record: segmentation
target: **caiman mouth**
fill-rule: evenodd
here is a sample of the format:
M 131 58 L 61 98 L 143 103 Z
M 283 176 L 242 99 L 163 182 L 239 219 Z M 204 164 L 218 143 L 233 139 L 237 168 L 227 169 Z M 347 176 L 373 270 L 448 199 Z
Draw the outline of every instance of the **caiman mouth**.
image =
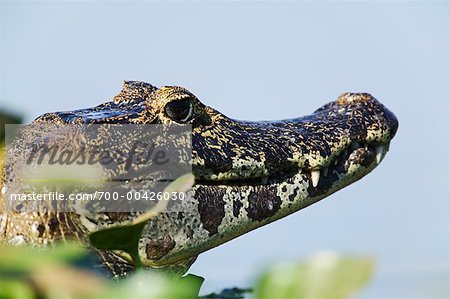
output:
M 366 169 L 365 174 L 371 170 L 381 162 L 389 148 L 389 143 L 370 142 L 360 141 L 353 141 L 346 147 L 336 154 L 324 160 L 324 164 L 313 169 L 306 167 L 301 168 L 297 165 L 291 165 L 280 169 L 274 172 L 269 175 L 249 178 L 222 180 L 216 180 L 200 178 L 196 180 L 196 185 L 219 186 L 261 186 L 278 184 L 288 180 L 299 174 L 305 176 L 311 188 L 328 189 L 337 181 L 356 172 L 363 167 Z

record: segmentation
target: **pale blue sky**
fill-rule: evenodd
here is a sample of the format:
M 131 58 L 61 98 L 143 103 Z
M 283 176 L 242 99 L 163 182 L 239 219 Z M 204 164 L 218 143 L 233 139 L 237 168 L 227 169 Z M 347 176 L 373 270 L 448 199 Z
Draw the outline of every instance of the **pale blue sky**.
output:
M 309 113 L 346 91 L 365 91 L 373 94 L 397 115 L 400 126 L 387 157 L 375 171 L 358 183 L 309 208 L 201 255 L 190 272 L 206 277 L 204 292 L 231 286 L 249 286 L 260 270 L 271 263 L 297 261 L 319 250 L 335 250 L 342 253 L 373 256 L 377 263 L 376 274 L 370 286 L 356 297 L 361 299 L 376 298 L 447 298 L 450 294 L 448 283 L 450 278 L 449 185 L 449 135 L 450 49 L 449 45 L 450 7 L 449 2 L 213 2 L 63 2 L 4 2 L 0 3 L 0 107 L 24 113 L 28 121 L 45 112 L 93 106 L 119 92 L 123 80 L 142 80 L 157 85 L 181 85 L 191 90 L 205 103 L 234 118 L 254 120 L 291 118 Z

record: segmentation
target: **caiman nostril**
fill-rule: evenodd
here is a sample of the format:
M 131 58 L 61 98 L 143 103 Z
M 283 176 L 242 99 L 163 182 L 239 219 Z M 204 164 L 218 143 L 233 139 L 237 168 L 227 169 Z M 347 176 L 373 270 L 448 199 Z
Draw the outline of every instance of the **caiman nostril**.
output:
M 343 93 L 338 97 L 337 101 L 336 101 L 338 105 L 342 105 L 343 106 L 354 104 L 367 102 L 374 98 L 370 94 L 366 93 Z

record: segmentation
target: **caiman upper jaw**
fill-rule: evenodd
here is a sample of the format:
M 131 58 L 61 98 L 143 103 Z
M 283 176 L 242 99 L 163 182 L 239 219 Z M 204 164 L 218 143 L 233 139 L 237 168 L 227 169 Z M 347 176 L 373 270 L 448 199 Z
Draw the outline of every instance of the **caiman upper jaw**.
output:
M 215 111 L 213 126 L 204 128 L 198 133 L 193 135 L 193 153 L 195 158 L 194 171 L 199 179 L 215 181 L 234 180 L 245 180 L 275 176 L 287 169 L 295 168 L 312 172 L 313 182 L 317 182 L 318 170 L 327 168 L 340 157 L 350 158 L 345 154 L 352 154 L 356 145 L 360 145 L 364 148 L 350 156 L 355 163 L 357 155 L 361 161 L 364 152 L 371 157 L 381 159 L 396 131 L 398 126 L 397 120 L 393 114 L 369 94 L 347 93 L 340 96 L 336 101 L 326 104 L 310 115 L 294 119 L 279 121 L 251 122 L 239 121 L 230 119 Z

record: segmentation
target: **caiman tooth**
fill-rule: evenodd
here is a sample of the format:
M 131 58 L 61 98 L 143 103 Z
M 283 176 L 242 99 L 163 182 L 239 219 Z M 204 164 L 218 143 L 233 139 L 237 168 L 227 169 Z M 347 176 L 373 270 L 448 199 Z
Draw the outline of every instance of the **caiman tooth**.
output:
M 311 173 L 311 178 L 313 187 L 317 187 L 320 177 L 320 170 L 312 170 Z
M 375 150 L 376 152 L 376 160 L 377 164 L 379 164 L 383 158 L 384 154 L 384 149 L 383 145 L 378 145 Z

